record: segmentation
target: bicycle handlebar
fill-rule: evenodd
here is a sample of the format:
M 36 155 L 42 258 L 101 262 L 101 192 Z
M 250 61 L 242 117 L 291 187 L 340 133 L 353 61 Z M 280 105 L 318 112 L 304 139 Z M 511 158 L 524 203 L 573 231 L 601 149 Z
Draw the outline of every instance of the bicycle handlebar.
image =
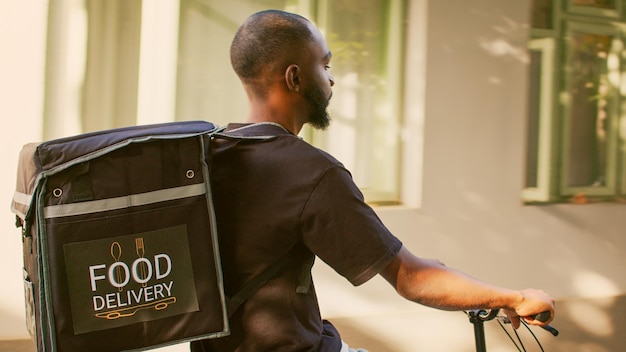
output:
M 486 321 L 494 319 L 499 313 L 499 309 L 495 309 L 491 310 L 475 310 L 472 315 L 473 319 L 477 319 L 482 321 Z M 538 321 L 545 322 L 549 320 L 550 316 L 550 311 L 545 311 L 536 315 L 532 317 L 532 318 Z M 555 328 L 549 325 L 544 326 L 540 327 L 551 333 L 555 337 L 559 335 L 559 331 Z
M 544 311 L 544 312 L 537 314 L 533 317 L 535 320 L 543 322 L 547 322 L 549 320 L 550 316 L 550 312 L 548 311 Z
M 533 317 L 534 319 L 538 321 L 545 322 L 549 320 L 550 316 L 550 312 L 549 311 L 545 311 L 543 312 L 538 314 Z M 559 335 L 559 331 L 553 327 L 549 325 L 548 325 L 541 327 L 545 330 L 551 333 L 555 337 Z
M 500 309 L 477 309 L 475 310 L 465 311 L 474 327 L 474 333 L 477 352 L 485 352 L 486 350 L 484 329 L 483 322 L 497 318 L 498 322 L 515 345 L 521 351 L 520 347 L 504 327 L 503 324 L 507 324 L 511 323 L 507 315 L 499 315 Z M 537 321 L 546 322 L 550 319 L 551 315 L 550 311 L 545 311 L 530 317 Z M 558 336 L 559 331 L 549 325 L 539 326 L 549 332 L 554 336 Z M 535 336 L 528 327 L 528 324 L 522 321 L 523 325 L 526 326 L 532 335 Z M 515 333 L 524 351 L 523 344 L 517 333 Z M 542 351 L 544 350 L 536 337 L 534 337 Z

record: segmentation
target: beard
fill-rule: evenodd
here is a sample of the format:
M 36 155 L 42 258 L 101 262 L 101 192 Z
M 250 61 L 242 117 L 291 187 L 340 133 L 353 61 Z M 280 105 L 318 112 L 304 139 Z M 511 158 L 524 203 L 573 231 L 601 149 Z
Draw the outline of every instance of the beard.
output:
M 332 91 L 328 99 L 320 87 L 312 86 L 305 91 L 304 97 L 310 105 L 311 111 L 308 123 L 313 127 L 320 130 L 324 130 L 329 126 L 331 119 L 327 109 L 332 95 Z

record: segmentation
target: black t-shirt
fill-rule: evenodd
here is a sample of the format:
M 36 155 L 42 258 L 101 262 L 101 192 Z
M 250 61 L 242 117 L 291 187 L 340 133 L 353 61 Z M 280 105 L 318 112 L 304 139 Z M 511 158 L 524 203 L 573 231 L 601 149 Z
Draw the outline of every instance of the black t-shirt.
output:
M 360 285 L 379 273 L 394 257 L 402 246 L 401 242 L 389 232 L 369 206 L 364 203 L 362 195 L 352 180 L 350 173 L 332 156 L 310 145 L 277 124 L 263 123 L 252 125 L 228 125 L 230 135 L 250 137 L 273 136 L 269 138 L 245 139 L 218 138 L 212 143 L 211 181 L 223 267 L 226 294 L 232 296 L 243 285 L 288 253 L 292 258 L 290 264 L 245 302 L 231 317 L 231 336 L 192 343 L 192 351 L 312 351 L 340 351 L 342 339 L 332 325 L 321 319 L 314 287 L 302 294 L 295 291 L 303 280 L 302 269 L 309 269 L 305 264 L 314 254 L 355 285 Z M 311 279 L 307 271 L 305 277 Z

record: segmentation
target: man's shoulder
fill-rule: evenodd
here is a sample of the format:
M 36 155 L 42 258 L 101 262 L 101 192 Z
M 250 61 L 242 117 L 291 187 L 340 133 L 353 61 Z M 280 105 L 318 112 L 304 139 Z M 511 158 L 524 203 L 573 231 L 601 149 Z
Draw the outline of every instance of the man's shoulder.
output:
M 250 124 L 242 123 L 229 123 L 224 133 L 234 138 L 256 142 L 271 150 L 271 154 L 267 155 L 276 157 L 278 159 L 289 158 L 293 158 L 301 163 L 328 164 L 343 166 L 337 159 L 327 152 L 311 144 L 300 137 L 293 134 L 279 124 L 270 122 L 265 122 L 261 123 Z
M 301 163 L 311 163 L 319 165 L 325 165 L 329 166 L 334 165 L 339 166 L 343 168 L 343 164 L 332 155 L 324 150 L 309 143 L 301 138 L 297 137 L 293 138 L 283 137 L 281 138 L 289 146 L 291 157 L 300 160 Z

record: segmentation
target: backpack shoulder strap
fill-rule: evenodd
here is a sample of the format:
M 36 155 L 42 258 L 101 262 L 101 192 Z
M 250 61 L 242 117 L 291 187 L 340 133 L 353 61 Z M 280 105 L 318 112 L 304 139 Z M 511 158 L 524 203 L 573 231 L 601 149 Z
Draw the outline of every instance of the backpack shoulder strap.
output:
M 227 312 L 229 317 L 231 317 L 237 309 L 259 289 L 278 273 L 281 269 L 285 267 L 289 259 L 291 251 L 289 252 L 256 277 L 247 283 L 232 297 L 226 299 Z
M 286 267 L 294 256 L 293 254 L 298 245 L 290 250 L 278 260 L 256 277 L 251 280 L 242 287 L 236 294 L 229 298 L 226 298 L 226 302 L 228 317 L 231 317 L 238 308 L 257 291 L 271 279 L 281 270 Z M 295 291 L 300 294 L 307 294 L 311 285 L 311 270 L 315 260 L 315 255 L 309 252 L 308 256 L 302 264 L 298 278 L 299 283 Z

